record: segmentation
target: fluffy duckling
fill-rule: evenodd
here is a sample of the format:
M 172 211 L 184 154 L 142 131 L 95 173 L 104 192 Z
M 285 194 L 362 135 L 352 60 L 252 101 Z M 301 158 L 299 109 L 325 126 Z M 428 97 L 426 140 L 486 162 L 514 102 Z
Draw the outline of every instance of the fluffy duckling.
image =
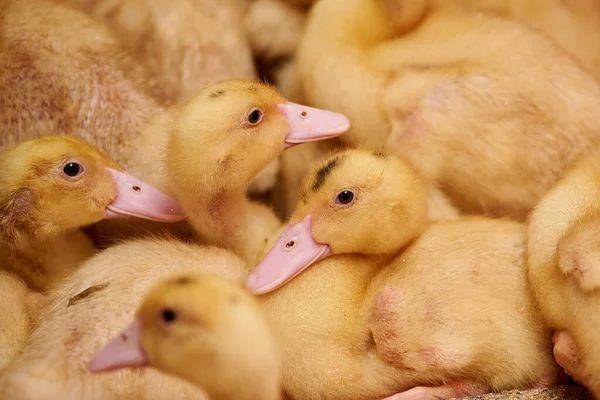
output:
M 200 238 L 208 243 L 231 249 L 246 259 L 254 261 L 255 253 L 281 224 L 270 208 L 248 200 L 245 195 L 247 187 L 257 173 L 280 155 L 282 151 L 301 143 L 339 136 L 349 128 L 348 119 L 342 114 L 308 107 L 287 101 L 273 87 L 253 81 L 230 80 L 204 89 L 194 99 L 173 110 L 173 118 L 168 127 L 169 138 L 167 147 L 166 166 L 172 187 Z
M 40 308 L 44 302 L 45 296 L 29 289 L 24 281 L 15 275 L 7 271 L 0 271 L 0 370 L 6 366 L 10 361 L 21 349 L 24 346 L 29 334 L 32 324 L 35 320 Z
M 301 198 L 288 226 L 263 260 L 248 277 L 247 286 L 253 293 L 262 294 L 263 307 L 271 315 L 284 350 L 282 380 L 285 391 L 295 400 L 312 399 L 316 392 L 329 399 L 374 399 L 389 396 L 395 400 L 459 397 L 512 388 L 551 385 L 557 382 L 560 370 L 552 358 L 550 334 L 546 332 L 534 306 L 527 286 L 525 259 L 525 229 L 521 223 L 473 217 L 427 225 L 427 183 L 410 167 L 398 158 L 362 150 L 353 150 L 333 155 L 311 171 L 304 183 Z
M 86 365 L 95 353 L 134 319 L 135 310 L 152 287 L 165 280 L 189 273 L 211 273 L 241 285 L 247 275 L 245 263 L 226 250 L 172 241 L 142 240 L 127 242 L 107 249 L 89 260 L 53 291 L 51 301 L 40 317 L 38 325 L 32 333 L 27 344 L 6 369 L 0 372 L 0 390 L 3 400 L 104 399 L 108 400 L 129 399 L 144 399 L 155 400 L 180 398 L 194 400 L 207 399 L 203 391 L 181 380 L 152 369 L 142 371 L 121 371 L 103 374 L 90 374 Z
M 551 40 L 521 24 L 487 14 L 454 10 L 432 10 L 428 13 L 419 12 L 416 1 L 406 8 L 404 2 L 377 0 L 322 0 L 313 7 L 298 54 L 298 66 L 307 102 L 313 106 L 331 109 L 349 116 L 353 128 L 339 140 L 377 147 L 386 145 L 405 157 L 425 175 L 439 184 L 462 211 L 514 217 L 523 220 L 527 214 L 560 177 L 570 164 L 600 141 L 600 84 Z
M 92 241 L 79 229 L 104 219 L 135 217 L 166 222 L 181 221 L 186 217 L 175 200 L 152 187 L 125 173 L 110 159 L 94 147 L 77 139 L 64 136 L 48 136 L 24 142 L 0 155 L 0 267 L 11 270 L 23 278 L 32 288 L 42 291 L 69 273 L 95 252 Z
M 134 322 L 99 351 L 88 364 L 92 372 L 106 371 L 127 367 L 152 366 L 160 371 L 180 377 L 205 390 L 212 400 L 280 400 L 278 350 L 269 326 L 262 313 L 259 302 L 241 287 L 214 275 L 188 275 L 176 277 L 161 283 L 149 291 L 138 310 Z
M 600 207 L 597 200 L 600 195 L 600 148 L 591 153 L 574 166 L 556 186 L 541 201 L 531 215 L 529 222 L 528 243 L 529 280 L 542 314 L 549 328 L 556 330 L 554 351 L 557 360 L 571 376 L 589 388 L 596 397 L 600 399 L 600 347 L 598 343 L 596 328 L 600 322 L 600 297 L 598 290 L 600 279 L 600 264 L 598 235 L 600 231 Z

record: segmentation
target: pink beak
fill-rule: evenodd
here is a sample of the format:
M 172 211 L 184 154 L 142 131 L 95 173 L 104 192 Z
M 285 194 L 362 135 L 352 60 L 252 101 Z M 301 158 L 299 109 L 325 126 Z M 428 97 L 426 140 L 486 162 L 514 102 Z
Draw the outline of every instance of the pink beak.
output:
M 103 372 L 117 369 L 126 368 L 148 366 L 148 361 L 141 347 L 140 340 L 142 323 L 137 318 L 131 325 L 107 344 L 98 352 L 93 357 L 88 365 L 88 370 L 92 372 Z
M 313 264 L 320 260 L 332 255 L 329 245 L 317 243 L 312 237 L 311 228 L 311 215 L 309 214 L 301 221 L 293 225 L 289 225 L 282 233 L 273 247 L 261 262 L 251 273 L 246 283 L 246 289 L 255 294 L 264 294 L 275 290 L 291 280 Z
M 283 104 L 278 104 L 278 107 L 285 117 L 288 123 L 290 130 L 285 140 L 285 145 L 284 150 L 301 143 L 327 139 L 339 136 L 350 128 L 350 123 L 347 117 L 342 114 L 331 111 L 310 107 L 290 102 Z
M 176 200 L 151 186 L 147 185 L 136 178 L 125 173 L 117 171 L 111 168 L 107 168 L 116 184 L 117 188 L 117 197 L 108 207 L 105 214 L 105 219 L 123 218 L 128 216 L 163 222 L 176 222 L 184 220 L 186 217 L 182 209 Z

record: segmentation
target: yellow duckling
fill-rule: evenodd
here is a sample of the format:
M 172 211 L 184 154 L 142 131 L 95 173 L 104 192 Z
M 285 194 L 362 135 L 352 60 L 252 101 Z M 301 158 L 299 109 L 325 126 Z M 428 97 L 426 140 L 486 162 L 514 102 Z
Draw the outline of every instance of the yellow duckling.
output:
M 597 201 L 600 194 L 600 148 L 577 163 L 565 176 L 540 202 L 530 216 L 528 232 L 528 258 L 530 283 L 548 328 L 556 330 L 554 337 L 554 352 L 557 361 L 570 375 L 590 389 L 596 397 L 600 399 L 600 346 L 598 342 L 596 329 L 600 321 L 600 296 L 598 290 L 600 286 L 600 206 Z
M 223 249 L 183 243 L 172 240 L 139 240 L 126 242 L 109 248 L 90 259 L 53 289 L 49 304 L 44 310 L 26 345 L 4 370 L 0 371 L 0 392 L 3 400 L 101 399 L 106 400 L 138 399 L 155 400 L 174 399 L 207 400 L 205 393 L 193 385 L 153 369 L 143 371 L 118 371 L 114 373 L 92 374 L 87 370 L 87 364 L 94 354 L 133 320 L 135 311 L 148 291 L 160 282 L 185 274 L 204 273 L 216 275 L 241 285 L 247 276 L 247 267 L 240 258 Z
M 246 259 L 254 261 L 256 251 L 260 249 L 281 223 L 270 208 L 246 199 L 246 189 L 256 174 L 279 156 L 281 152 L 298 144 L 340 136 L 349 128 L 348 118 L 341 114 L 288 102 L 274 87 L 253 81 L 229 80 L 206 88 L 190 101 L 172 110 L 172 118 L 167 125 L 168 139 L 166 155 L 166 172 L 173 190 L 201 239 L 208 243 L 231 249 Z
M 386 145 L 409 160 L 426 176 L 441 186 L 463 212 L 513 217 L 522 220 L 559 178 L 570 164 L 600 141 L 600 84 L 573 59 L 548 38 L 517 22 L 487 14 L 453 8 L 419 8 L 419 2 L 372 0 L 322 0 L 313 6 L 297 56 L 298 67 L 308 104 L 341 112 L 349 117 L 353 127 L 340 140 L 357 145 L 378 147 Z
M 94 372 L 106 371 L 127 367 L 149 366 L 184 379 L 205 390 L 212 400 L 279 400 L 281 396 L 279 384 L 279 353 L 269 326 L 262 313 L 259 302 L 239 285 L 213 275 L 197 275 L 189 274 L 176 277 L 161 283 L 149 291 L 138 310 L 135 321 L 98 352 L 89 363 L 89 369 Z
M 83 261 L 96 252 L 91 240 L 79 229 L 104 219 L 135 217 L 164 222 L 182 221 L 186 217 L 175 200 L 154 188 L 121 171 L 115 163 L 93 146 L 79 140 L 65 136 L 48 136 L 23 142 L 17 146 L 0 154 L 0 267 L 14 271 L 36 290 L 44 290 L 79 266 Z
M 561 380 L 560 369 L 552 357 L 550 337 L 537 313 L 527 286 L 525 258 L 525 227 L 518 222 L 471 217 L 427 225 L 427 182 L 407 164 L 394 156 L 363 150 L 352 150 L 334 154 L 312 170 L 306 177 L 298 204 L 289 224 L 260 263 L 249 276 L 247 286 L 253 293 L 262 294 L 263 307 L 273 318 L 274 327 L 284 350 L 282 380 L 284 390 L 295 400 L 313 399 L 316 392 L 329 399 L 375 399 L 390 396 L 390 400 L 427 399 L 446 399 L 509 389 L 553 385 Z

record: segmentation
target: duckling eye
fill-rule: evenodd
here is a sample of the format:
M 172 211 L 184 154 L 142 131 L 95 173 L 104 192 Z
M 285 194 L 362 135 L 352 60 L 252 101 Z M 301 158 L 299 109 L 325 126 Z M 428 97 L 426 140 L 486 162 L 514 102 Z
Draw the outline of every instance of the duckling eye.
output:
M 169 323 L 173 322 L 177 318 L 177 314 L 171 309 L 168 308 L 161 311 L 161 318 L 164 322 Z
M 76 162 L 67 162 L 63 167 L 63 172 L 67 177 L 72 178 L 76 177 L 82 174 L 84 170 L 84 166 Z
M 355 198 L 355 196 L 353 192 L 349 190 L 345 190 L 341 192 L 336 196 L 335 203 L 339 205 L 347 205 L 351 203 Z
M 258 109 L 253 109 L 248 115 L 247 120 L 249 124 L 254 125 L 258 124 L 262 119 L 263 118 L 263 114 L 262 110 Z

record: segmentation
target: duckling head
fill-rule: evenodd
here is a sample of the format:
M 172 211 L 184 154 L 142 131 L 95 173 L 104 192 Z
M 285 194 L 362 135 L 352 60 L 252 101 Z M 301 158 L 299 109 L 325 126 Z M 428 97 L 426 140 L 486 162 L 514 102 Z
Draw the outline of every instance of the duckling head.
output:
M 289 281 L 316 262 L 332 255 L 346 254 L 379 255 L 396 253 L 421 232 L 426 223 L 428 186 L 412 167 L 395 156 L 364 150 L 346 150 L 332 155 L 309 172 L 303 182 L 300 199 L 288 225 L 269 252 L 248 278 L 247 287 L 253 293 L 260 294 L 272 291 Z
M 284 150 L 300 143 L 336 137 L 348 130 L 350 123 L 344 115 L 330 111 L 313 108 L 289 102 L 283 98 L 275 88 L 257 81 L 245 80 L 227 80 L 207 87 L 191 100 L 174 111 L 167 153 L 167 166 L 171 179 L 187 190 L 207 191 L 211 189 L 202 182 L 202 187 L 193 188 L 193 182 L 197 182 L 199 174 L 212 181 L 216 188 L 243 188 L 261 170 Z
M 64 136 L 47 136 L 20 143 L 0 156 L 0 218 L 5 226 L 22 227 L 41 237 L 50 237 L 97 222 L 105 218 L 137 217 L 167 222 L 174 222 L 186 218 L 175 200 L 152 187 L 120 171 L 118 166 L 96 148 L 80 140 Z
M 273 336 L 256 299 L 239 285 L 210 274 L 181 275 L 162 282 L 151 289 L 139 308 L 134 322 L 99 351 L 89 363 L 89 368 L 93 373 L 131 367 L 149 366 L 184 379 L 204 389 L 213 399 L 253 398 L 277 399 L 279 392 L 279 357 Z M 242 392 L 254 391 L 253 396 L 240 394 L 240 387 Z

